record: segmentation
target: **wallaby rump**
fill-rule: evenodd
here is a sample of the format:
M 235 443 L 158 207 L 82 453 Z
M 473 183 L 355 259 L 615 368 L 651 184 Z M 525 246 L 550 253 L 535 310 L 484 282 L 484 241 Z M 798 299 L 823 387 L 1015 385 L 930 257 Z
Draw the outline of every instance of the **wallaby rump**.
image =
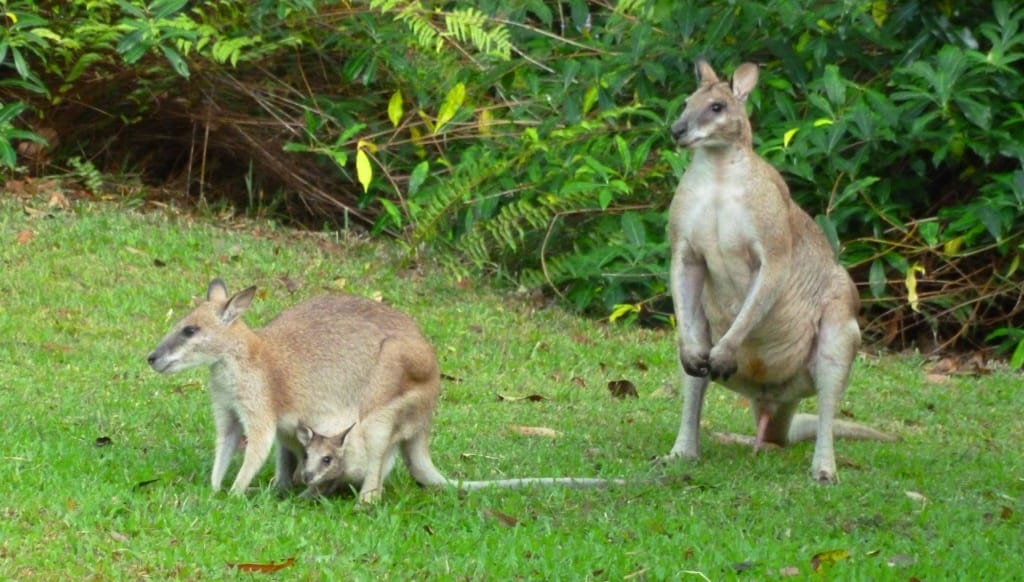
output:
M 398 440 L 408 462 L 430 468 L 428 447 L 430 419 L 436 404 L 440 376 L 433 350 L 411 318 L 381 303 L 352 295 L 339 294 L 314 298 L 283 311 L 264 328 L 252 330 L 240 319 L 255 297 L 255 286 L 230 296 L 222 280 L 214 279 L 208 286 L 205 300 L 179 321 L 148 357 L 148 362 L 156 371 L 168 374 L 200 366 L 210 367 L 209 386 L 216 428 L 216 449 L 211 479 L 212 488 L 219 489 L 231 459 L 243 436 L 246 440 L 243 462 L 229 492 L 242 495 L 268 456 L 275 441 L 279 444 L 275 478 L 278 489 L 289 489 L 303 449 L 295 436 L 299 423 L 323 430 L 356 422 L 365 412 L 400 401 L 406 420 Z M 379 467 L 369 467 L 368 472 L 381 472 Z
M 869 428 L 833 419 L 861 340 L 856 317 L 860 302 L 853 281 L 837 260 L 820 227 L 794 202 L 780 174 L 753 151 L 751 129 L 744 105 L 758 78 L 758 66 L 747 62 L 736 69 L 731 82 L 721 81 L 706 60 L 696 64 L 699 87 L 687 100 L 684 111 L 670 129 L 675 142 L 692 150 L 692 159 L 679 184 L 671 204 L 669 222 L 671 253 L 670 285 L 678 327 L 677 338 L 684 401 L 680 428 L 674 446 L 664 459 L 699 457 L 698 428 L 709 378 L 750 399 L 756 424 L 755 449 L 766 443 L 784 445 L 797 439 L 816 438 L 811 474 L 817 482 L 837 482 L 833 435 L 890 440 L 889 436 Z M 817 396 L 817 419 L 793 421 L 799 400 Z
M 299 426 L 296 436 L 305 449 L 306 459 L 301 471 L 301 478 L 309 487 L 307 493 L 314 495 L 323 495 L 331 493 L 345 485 L 364 487 L 369 477 L 367 467 L 379 465 L 383 467 L 382 478 L 386 477 L 394 463 L 394 452 L 388 453 L 383 463 L 373 463 L 368 453 L 380 449 L 372 444 L 376 441 L 383 440 L 388 431 L 386 424 L 371 416 L 368 420 L 354 424 L 338 434 L 328 435 L 321 434 L 306 426 Z M 602 487 L 613 485 L 626 485 L 629 481 L 622 479 L 579 478 L 572 477 L 520 478 L 471 481 L 457 481 L 446 478 L 431 463 L 429 467 L 419 467 L 422 479 L 416 479 L 422 485 L 453 487 L 465 491 L 493 488 L 518 488 L 534 486 L 560 486 L 573 488 Z M 360 494 L 360 501 L 365 501 Z

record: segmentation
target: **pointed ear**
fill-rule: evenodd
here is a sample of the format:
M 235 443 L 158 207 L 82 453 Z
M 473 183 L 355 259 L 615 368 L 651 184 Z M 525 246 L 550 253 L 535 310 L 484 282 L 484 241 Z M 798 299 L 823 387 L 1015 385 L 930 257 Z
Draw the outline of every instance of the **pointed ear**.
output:
M 742 63 L 736 70 L 733 75 L 732 82 L 732 87 L 733 93 L 738 101 L 745 102 L 747 98 L 756 85 L 759 77 L 759 71 L 757 65 L 752 63 Z
M 310 427 L 300 424 L 296 430 L 296 438 L 305 449 L 313 441 L 314 433 Z
M 339 434 L 331 438 L 332 444 L 340 448 L 344 443 L 347 437 L 354 427 L 355 427 L 356 423 L 354 423 Z
M 210 283 L 207 290 L 207 301 L 222 301 L 229 297 L 225 283 L 219 278 L 215 278 Z
M 716 73 L 707 61 L 703 58 L 699 58 L 695 63 L 695 71 L 698 82 L 703 86 L 718 83 L 719 79 Z
M 220 313 L 221 322 L 227 325 L 233 322 L 241 316 L 249 307 L 257 289 L 254 285 L 237 293 L 227 300 L 227 302 L 222 309 Z

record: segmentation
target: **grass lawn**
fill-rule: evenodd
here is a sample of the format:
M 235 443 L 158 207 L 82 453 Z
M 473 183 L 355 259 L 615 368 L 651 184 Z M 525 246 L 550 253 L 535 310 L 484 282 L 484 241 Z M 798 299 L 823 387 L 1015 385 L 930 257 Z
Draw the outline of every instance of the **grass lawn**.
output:
M 706 403 L 702 461 L 655 468 L 648 461 L 671 448 L 680 415 L 673 334 L 587 320 L 492 291 L 483 281 L 457 285 L 436 267 L 404 268 L 394 247 L 331 235 L 297 235 L 242 221 L 213 221 L 89 202 L 50 206 L 47 197 L 0 195 L 0 406 L 5 418 L 0 484 L 0 580 L 220 579 L 257 577 L 293 580 L 461 579 L 666 580 L 692 579 L 1007 580 L 1024 576 L 1024 473 L 1021 374 L 997 370 L 990 374 L 929 377 L 919 358 L 861 356 L 842 407 L 844 415 L 901 436 L 899 443 L 837 442 L 841 484 L 828 488 L 810 480 L 810 442 L 753 457 L 747 448 L 715 442 L 709 431 L 753 432 L 749 410 L 725 389 L 712 388 Z M 204 369 L 163 377 L 149 369 L 144 358 L 214 276 L 223 277 L 232 291 L 254 283 L 262 289 L 246 319 L 257 327 L 287 305 L 337 288 L 381 298 L 416 318 L 435 344 L 446 378 L 434 428 L 433 459 L 450 477 L 474 479 L 520 476 L 674 477 L 666 483 L 600 490 L 532 489 L 460 493 L 421 490 L 401 467 L 389 479 L 382 504 L 365 510 L 346 497 L 314 502 L 274 495 L 270 462 L 256 479 L 261 491 L 240 499 L 210 492 L 214 432 Z M 612 399 L 606 384 L 623 378 L 635 384 L 640 398 Z M 557 437 L 520 434 L 518 426 L 551 428 Z

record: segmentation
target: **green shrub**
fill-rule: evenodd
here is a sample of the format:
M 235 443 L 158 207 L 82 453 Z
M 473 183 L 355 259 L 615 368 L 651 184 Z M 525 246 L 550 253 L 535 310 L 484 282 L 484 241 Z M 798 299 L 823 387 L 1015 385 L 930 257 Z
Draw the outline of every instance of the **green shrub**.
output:
M 243 206 L 258 205 L 315 227 L 357 223 L 403 239 L 413 260 L 421 251 L 444 257 L 462 277 L 494 272 L 520 286 L 545 288 L 579 310 L 647 321 L 667 319 L 665 209 L 687 161 L 665 131 L 694 85 L 691 63 L 702 54 L 726 73 L 746 59 L 762 65 L 762 83 L 750 100 L 757 149 L 783 172 L 797 201 L 814 216 L 862 287 L 868 336 L 889 345 L 905 345 L 929 336 L 943 345 L 997 341 L 1012 351 L 1023 292 L 1018 277 L 1024 228 L 1024 147 L 1021 142 L 1024 39 L 1024 9 L 1004 0 L 986 6 L 876 1 L 860 3 L 781 0 L 758 3 L 685 3 L 663 0 L 606 2 L 521 0 L 441 3 L 391 0 L 332 2 L 318 0 L 186 2 L 182 0 L 61 2 L 10 0 L 6 9 L 19 23 L 4 30 L 0 66 L 14 70 L 0 90 L 0 162 L 12 166 L 13 141 L 51 127 L 61 138 L 52 163 L 81 159 L 103 172 L 136 171 L 152 182 L 183 184 L 201 202 L 215 195 Z

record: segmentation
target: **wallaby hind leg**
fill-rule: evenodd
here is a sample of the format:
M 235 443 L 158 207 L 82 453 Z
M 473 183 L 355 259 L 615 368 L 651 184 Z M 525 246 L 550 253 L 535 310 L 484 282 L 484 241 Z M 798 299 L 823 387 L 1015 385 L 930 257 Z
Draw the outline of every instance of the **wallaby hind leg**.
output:
M 816 350 L 811 363 L 811 373 L 817 395 L 818 423 L 812 469 L 812 478 L 821 483 L 838 483 L 833 441 L 834 437 L 834 417 L 839 403 L 846 389 L 850 372 L 860 341 L 860 332 L 855 318 L 844 308 L 837 308 L 839 302 L 834 302 L 825 310 L 820 325 Z
M 299 459 L 297 455 L 280 442 L 278 442 L 277 459 L 275 467 L 275 483 L 278 490 L 283 492 L 292 489 L 294 482 L 293 477 L 299 464 Z
M 424 487 L 445 485 L 448 480 L 443 476 L 433 463 L 429 452 L 429 433 L 425 431 L 420 431 L 400 444 L 403 458 L 414 480 L 419 484 Z
M 681 421 L 676 440 L 669 454 L 660 458 L 659 462 L 665 462 L 680 458 L 697 459 L 700 454 L 699 431 L 704 397 L 709 381 L 707 377 L 698 377 L 689 375 L 680 368 L 682 376 L 682 389 L 683 403 Z

